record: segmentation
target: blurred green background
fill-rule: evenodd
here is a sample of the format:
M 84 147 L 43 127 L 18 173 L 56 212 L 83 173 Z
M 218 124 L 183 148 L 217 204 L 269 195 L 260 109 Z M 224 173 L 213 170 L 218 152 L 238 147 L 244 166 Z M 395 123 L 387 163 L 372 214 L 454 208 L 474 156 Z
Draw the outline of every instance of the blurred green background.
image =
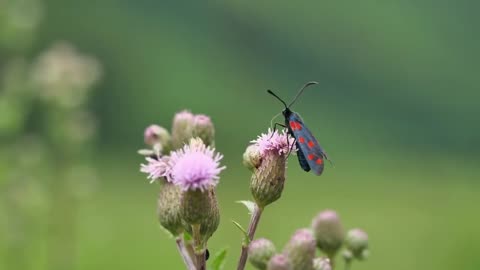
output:
M 321 85 L 308 90 L 295 106 L 335 163 L 320 177 L 302 172 L 293 156 L 290 160 L 286 187 L 281 200 L 268 207 L 256 235 L 270 238 L 281 248 L 297 228 L 309 226 L 314 214 L 329 207 L 339 212 L 346 228 L 361 227 L 370 234 L 371 256 L 368 261 L 354 264 L 352 269 L 480 269 L 479 165 L 480 157 L 480 100 L 478 4 L 471 1 L 206 1 L 128 1 L 124 0 L 85 1 L 51 0 L 42 3 L 43 16 L 26 46 L 5 46 L 0 53 L 0 65 L 21 54 L 30 62 L 57 40 L 68 40 L 80 51 L 96 57 L 103 67 L 102 78 L 95 86 L 86 108 L 95 114 L 98 135 L 87 161 L 98 171 L 97 181 L 90 195 L 75 207 L 73 241 L 72 269 L 184 269 L 173 242 L 159 228 L 155 214 L 158 185 L 150 185 L 139 169 L 142 158 L 135 151 L 143 146 L 143 129 L 152 122 L 170 128 L 174 112 L 185 109 L 211 116 L 216 126 L 216 148 L 225 155 L 224 163 L 228 168 L 222 175 L 218 190 L 222 219 L 219 229 L 208 244 L 212 252 L 229 247 L 227 269 L 235 269 L 242 236 L 229 220 L 234 219 L 246 225 L 249 219 L 246 209 L 234 201 L 250 198 L 249 187 L 250 172 L 241 165 L 242 154 L 249 141 L 268 128 L 271 118 L 282 109 L 282 105 L 264 91 L 271 88 L 288 101 L 305 81 L 317 80 Z M 23 269 L 48 269 L 48 244 L 51 234 L 48 216 L 36 217 L 40 226 L 32 226 L 24 253 L 9 253 L 9 205 L 3 204 L 1 216 L 0 269 L 8 269 L 8 261 L 24 259 Z M 40 106 L 29 112 L 28 123 L 35 125 L 45 108 Z M 13 138 L 3 138 L 2 149 L 7 149 Z M 2 162 L 11 158 L 1 150 Z M 5 172 L 9 167 L 4 162 L 0 168 Z M 1 183 L 4 190 L 7 182 L 4 178 Z M 0 10 L 7 1 L 0 1 Z M 28 127 L 22 133 L 33 132 Z

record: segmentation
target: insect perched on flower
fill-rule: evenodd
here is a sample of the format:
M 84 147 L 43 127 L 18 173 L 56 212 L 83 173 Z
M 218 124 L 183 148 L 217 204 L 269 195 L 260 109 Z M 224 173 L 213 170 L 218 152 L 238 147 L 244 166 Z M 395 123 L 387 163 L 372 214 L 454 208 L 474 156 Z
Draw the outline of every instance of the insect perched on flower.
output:
M 281 126 L 288 129 L 288 134 L 295 138 L 294 143 L 298 149 L 297 154 L 301 168 L 307 172 L 311 170 L 317 175 L 321 175 L 324 168 L 324 159 L 329 160 L 325 152 L 318 142 L 306 126 L 301 118 L 297 113 L 290 110 L 290 108 L 307 87 L 318 83 L 313 81 L 305 84 L 299 91 L 293 100 L 288 106 L 284 101 L 270 90 L 266 91 L 270 94 L 277 98 L 286 107 L 282 112 L 285 119 L 285 124 L 275 123 L 274 128 L 275 131 L 277 125 Z

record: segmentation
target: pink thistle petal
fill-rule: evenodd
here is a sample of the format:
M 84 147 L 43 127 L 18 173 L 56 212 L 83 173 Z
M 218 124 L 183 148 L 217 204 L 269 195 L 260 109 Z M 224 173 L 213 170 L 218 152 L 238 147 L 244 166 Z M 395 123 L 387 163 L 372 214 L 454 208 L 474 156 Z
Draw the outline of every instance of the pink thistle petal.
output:
M 256 140 L 250 141 L 256 144 L 259 148 L 260 152 L 262 156 L 268 153 L 274 153 L 278 155 L 287 155 L 290 151 L 294 152 L 296 149 L 296 147 L 291 145 L 294 143 L 294 138 L 290 136 L 287 139 L 287 135 L 283 130 L 280 134 L 278 131 L 273 132 L 270 128 L 267 133 L 261 134 Z
M 148 157 L 146 158 L 147 164 L 141 164 L 141 166 L 140 171 L 148 174 L 147 179 L 150 179 L 150 183 L 152 183 L 156 180 L 162 177 L 167 177 L 167 181 L 171 169 L 169 166 L 169 156 L 165 156 L 157 160 L 157 159 L 152 158 Z

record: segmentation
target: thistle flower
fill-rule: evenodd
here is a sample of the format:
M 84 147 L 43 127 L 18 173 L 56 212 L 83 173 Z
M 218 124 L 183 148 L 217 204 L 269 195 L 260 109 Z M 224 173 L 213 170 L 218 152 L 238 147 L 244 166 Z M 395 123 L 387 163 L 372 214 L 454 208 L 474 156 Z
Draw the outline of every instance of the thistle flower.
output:
M 340 219 L 338 215 L 335 211 L 331 210 L 326 210 L 321 212 L 314 218 L 312 222 L 312 226 L 316 239 L 317 247 L 324 252 L 331 260 L 342 245 L 344 240 L 344 231 Z
M 256 140 L 252 141 L 252 145 L 248 147 L 244 157 L 244 164 L 253 171 L 250 188 L 253 196 L 258 206 L 262 208 L 280 198 L 283 190 L 285 180 L 286 160 L 286 156 L 289 152 L 293 143 L 293 138 L 287 138 L 286 133 L 280 133 L 269 130 L 268 133 L 260 135 Z
M 208 116 L 201 114 L 197 115 L 195 115 L 193 119 L 193 129 L 192 136 L 195 137 L 199 137 L 203 141 L 205 145 L 210 146 L 214 146 L 214 136 L 215 132 L 213 124 L 211 120 Z
M 309 229 L 298 229 L 294 234 L 284 249 L 284 253 L 287 255 L 291 262 L 293 270 L 313 270 L 313 260 L 315 256 L 315 240 L 312 233 Z
M 276 251 L 274 244 L 269 240 L 264 238 L 260 238 L 255 240 L 250 243 L 248 248 L 248 252 L 250 263 L 258 269 L 265 270 L 269 261 Z
M 206 190 L 210 187 L 217 185 L 219 180 L 219 173 L 227 167 L 223 166 L 220 166 L 220 160 L 224 157 L 219 153 L 215 153 L 215 150 L 209 147 L 205 146 L 200 138 L 190 139 L 190 144 L 183 147 L 182 149 L 172 152 L 168 163 L 171 169 L 170 174 L 166 177 L 175 184 L 180 186 L 184 191 L 189 190 L 198 190 L 202 191 Z
M 173 121 L 172 128 L 172 146 L 174 150 L 181 148 L 186 143 L 193 137 L 194 120 L 195 116 L 190 112 L 185 110 L 176 114 Z
M 276 254 L 270 259 L 267 266 L 267 270 L 291 270 L 293 269 L 291 263 L 289 259 L 286 255 L 282 254 Z
M 268 131 L 269 132 L 261 134 L 256 140 L 250 141 L 259 147 L 259 150 L 262 155 L 267 155 L 265 154 L 273 153 L 277 155 L 285 155 L 289 153 L 291 149 L 294 142 L 294 138 L 290 137 L 287 140 L 287 134 L 284 132 L 279 133 L 278 131 L 273 131 L 269 128 Z M 292 149 L 295 150 L 295 148 Z
M 345 242 L 347 249 L 352 253 L 354 257 L 360 260 L 365 259 L 368 255 L 368 236 L 366 232 L 362 230 L 357 228 L 358 229 L 353 229 L 348 232 L 347 235 Z

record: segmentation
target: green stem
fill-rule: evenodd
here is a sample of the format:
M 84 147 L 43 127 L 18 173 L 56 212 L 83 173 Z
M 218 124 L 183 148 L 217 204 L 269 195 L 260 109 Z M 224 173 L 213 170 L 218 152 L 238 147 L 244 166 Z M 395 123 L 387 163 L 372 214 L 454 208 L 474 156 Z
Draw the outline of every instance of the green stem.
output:
M 199 224 L 194 224 L 196 225 L 192 225 L 192 237 L 194 241 L 194 245 L 196 261 L 197 270 L 206 270 L 206 264 L 205 249 L 201 234 L 200 233 L 201 225 Z
M 248 238 L 242 246 L 241 253 L 238 264 L 237 269 L 238 270 L 243 270 L 245 267 L 248 256 L 248 244 L 252 241 L 256 231 L 256 229 L 260 220 L 261 215 L 263 211 L 263 208 L 262 208 L 257 205 L 256 206 L 251 218 L 248 230 Z

